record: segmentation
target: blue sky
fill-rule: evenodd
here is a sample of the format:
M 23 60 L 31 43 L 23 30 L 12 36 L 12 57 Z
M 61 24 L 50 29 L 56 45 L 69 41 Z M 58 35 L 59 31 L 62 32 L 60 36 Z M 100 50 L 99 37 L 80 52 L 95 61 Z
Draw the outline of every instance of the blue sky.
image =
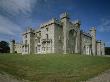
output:
M 22 39 L 21 35 L 24 30 L 25 32 L 25 30 L 28 26 L 32 26 L 34 28 L 38 28 L 40 25 L 41 24 L 51 19 L 52 17 L 57 18 L 59 19 L 59 15 L 64 12 L 68 12 L 70 14 L 72 22 L 73 21 L 79 19 L 81 22 L 81 29 L 85 30 L 83 31 L 88 31 L 90 28 L 95 26 L 97 30 L 97 39 L 100 40 L 100 39 L 104 41 L 106 44 L 106 46 L 110 46 L 110 9 L 110 0 L 0 0 L 0 41 L 3 40 L 9 41 L 12 39 L 16 39 L 17 41 L 21 41 Z

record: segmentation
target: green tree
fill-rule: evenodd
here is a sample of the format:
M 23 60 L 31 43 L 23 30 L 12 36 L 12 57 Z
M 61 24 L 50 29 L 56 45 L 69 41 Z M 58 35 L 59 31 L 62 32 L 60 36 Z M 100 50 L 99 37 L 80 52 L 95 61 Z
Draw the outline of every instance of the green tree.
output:
M 0 53 L 9 53 L 10 50 L 9 43 L 5 41 L 1 41 L 0 44 Z

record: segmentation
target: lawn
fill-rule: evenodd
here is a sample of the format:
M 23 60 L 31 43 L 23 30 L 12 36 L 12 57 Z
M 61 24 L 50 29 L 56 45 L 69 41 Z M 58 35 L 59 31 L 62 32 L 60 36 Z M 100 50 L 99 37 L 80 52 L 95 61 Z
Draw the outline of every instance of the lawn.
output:
M 16 78 L 20 79 L 24 79 L 37 82 L 78 82 L 86 80 L 89 78 L 93 77 L 110 68 L 110 57 L 106 57 L 92 56 L 81 55 L 69 54 L 63 55 L 65 54 L 57 54 L 39 55 L 26 55 L 8 54 L 0 54 L 0 72 L 5 72 L 12 75 Z

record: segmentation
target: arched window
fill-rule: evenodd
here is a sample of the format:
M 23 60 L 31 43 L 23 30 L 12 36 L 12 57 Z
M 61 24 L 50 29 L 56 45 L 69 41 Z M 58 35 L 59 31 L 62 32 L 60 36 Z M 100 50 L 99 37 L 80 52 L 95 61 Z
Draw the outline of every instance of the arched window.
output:
M 48 31 L 48 28 L 46 28 L 46 31 Z
M 46 39 L 48 39 L 48 34 L 46 34 Z
M 25 38 L 27 38 L 27 35 L 25 35 Z

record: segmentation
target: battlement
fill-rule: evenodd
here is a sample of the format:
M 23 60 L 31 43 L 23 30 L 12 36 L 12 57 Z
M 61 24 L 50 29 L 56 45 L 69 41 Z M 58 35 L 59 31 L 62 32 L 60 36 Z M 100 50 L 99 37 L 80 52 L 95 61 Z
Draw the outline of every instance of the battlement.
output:
M 34 30 L 30 27 L 29 26 L 23 34 L 24 35 L 28 33 L 34 33 Z
M 48 26 L 52 24 L 56 24 L 61 25 L 60 21 L 58 19 L 54 18 L 52 18 L 52 19 L 45 23 L 40 25 L 41 28 Z
M 96 31 L 96 29 L 97 28 L 93 27 L 89 30 L 92 31 Z
M 81 32 L 82 34 L 92 38 L 93 37 L 89 34 L 91 33 L 84 32 L 82 29 Z

